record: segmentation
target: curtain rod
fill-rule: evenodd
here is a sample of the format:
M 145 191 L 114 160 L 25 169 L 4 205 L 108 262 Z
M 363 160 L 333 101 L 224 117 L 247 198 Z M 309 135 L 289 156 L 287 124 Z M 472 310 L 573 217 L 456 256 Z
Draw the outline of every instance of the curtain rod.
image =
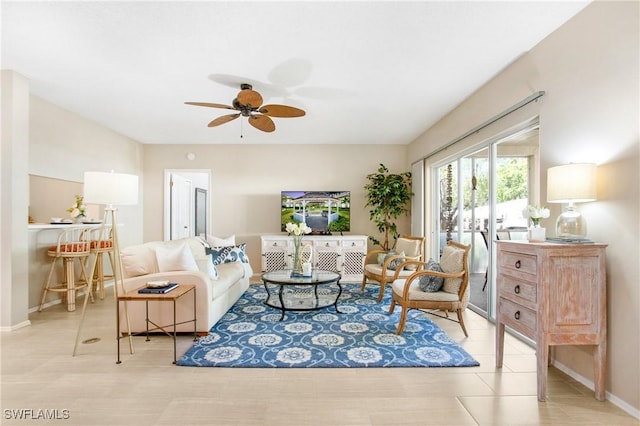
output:
M 456 143 L 477 132 L 515 111 L 534 101 L 536 101 L 546 93 L 543 91 L 538 91 L 524 99 L 481 124 L 475 127 L 452 141 L 423 157 L 418 161 L 421 161 L 440 152 L 445 150 Z

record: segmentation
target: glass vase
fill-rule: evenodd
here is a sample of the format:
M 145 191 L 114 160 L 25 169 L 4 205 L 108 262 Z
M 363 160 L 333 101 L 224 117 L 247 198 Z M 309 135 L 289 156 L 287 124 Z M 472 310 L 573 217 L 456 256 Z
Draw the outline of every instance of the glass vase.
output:
M 303 268 L 301 254 L 301 246 L 302 236 L 294 236 L 293 238 L 294 250 L 292 262 L 292 274 L 303 275 Z

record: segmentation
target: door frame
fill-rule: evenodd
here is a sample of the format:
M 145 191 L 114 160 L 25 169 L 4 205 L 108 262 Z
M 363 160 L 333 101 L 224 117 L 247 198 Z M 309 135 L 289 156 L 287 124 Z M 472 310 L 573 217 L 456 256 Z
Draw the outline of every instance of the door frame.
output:
M 171 230 L 171 215 L 170 196 L 171 190 L 170 185 L 172 173 L 178 175 L 191 179 L 194 183 L 194 188 L 201 188 L 207 190 L 208 194 L 212 195 L 212 174 L 211 169 L 164 169 L 164 186 L 163 193 L 164 197 L 163 206 L 163 237 L 165 241 L 170 240 Z M 206 230 L 212 229 L 212 221 L 210 204 L 213 197 L 209 196 L 206 201 Z M 195 204 L 195 195 L 193 198 Z

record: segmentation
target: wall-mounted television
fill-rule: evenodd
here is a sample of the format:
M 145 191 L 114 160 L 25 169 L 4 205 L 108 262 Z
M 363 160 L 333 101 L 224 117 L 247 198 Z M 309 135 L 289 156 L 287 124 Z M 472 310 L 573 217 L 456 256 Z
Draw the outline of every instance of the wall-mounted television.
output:
M 286 222 L 304 222 L 312 229 L 312 233 L 323 235 L 346 232 L 350 232 L 350 191 L 281 191 L 281 231 L 285 232 Z

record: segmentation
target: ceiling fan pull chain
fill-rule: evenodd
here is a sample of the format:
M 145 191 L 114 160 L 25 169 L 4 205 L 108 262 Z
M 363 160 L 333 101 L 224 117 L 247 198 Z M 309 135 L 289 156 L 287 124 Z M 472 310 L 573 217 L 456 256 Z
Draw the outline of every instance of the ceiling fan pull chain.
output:
M 243 137 L 243 120 L 240 120 L 241 129 L 240 136 L 241 140 Z

